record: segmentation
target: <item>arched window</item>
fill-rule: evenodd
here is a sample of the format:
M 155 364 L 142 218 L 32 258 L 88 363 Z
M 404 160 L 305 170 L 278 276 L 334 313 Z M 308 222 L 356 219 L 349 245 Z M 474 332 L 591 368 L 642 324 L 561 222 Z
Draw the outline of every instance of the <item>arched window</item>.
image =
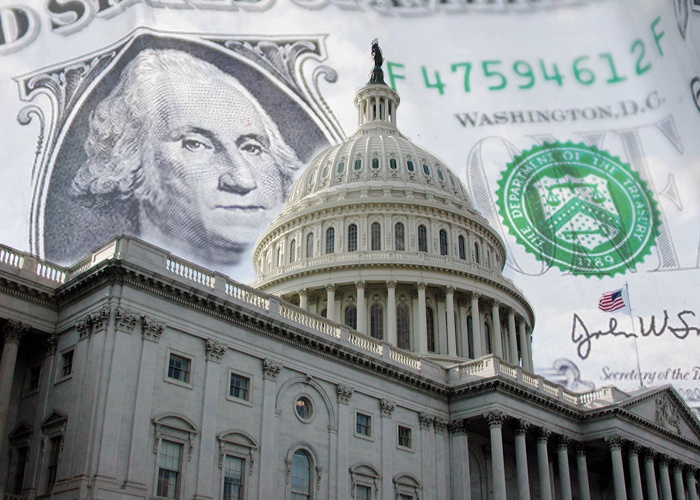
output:
M 306 241 L 306 258 L 312 258 L 314 253 L 313 247 L 314 243 L 314 234 L 310 232 L 307 236 Z
M 378 222 L 374 222 L 371 226 L 371 251 L 377 251 L 381 250 L 381 227 Z
M 370 311 L 370 333 L 372 337 L 381 340 L 383 339 L 383 309 L 380 303 L 376 303 L 371 306 Z
M 350 224 L 348 227 L 347 242 L 348 240 L 347 247 L 347 252 L 353 252 L 357 251 L 357 224 Z
M 276 251 L 276 264 L 278 268 L 282 266 L 283 262 L 283 252 L 281 247 L 278 247 Z
M 436 343 L 435 332 L 434 317 L 434 313 L 432 308 L 426 308 L 426 316 L 427 346 L 428 352 L 436 352 Z
M 293 239 L 290 244 L 290 263 L 291 263 L 295 262 L 296 258 L 296 241 L 297 240 Z
M 418 225 L 418 248 L 420 252 L 428 252 L 427 237 L 427 228 L 423 225 Z
M 465 239 L 461 234 L 458 238 L 458 245 L 459 257 L 462 261 L 466 259 L 466 250 Z
M 402 303 L 397 306 L 397 348 L 410 350 L 410 313 L 408 305 L 404 303 Z
M 400 251 L 405 251 L 405 228 L 403 223 L 399 222 L 395 224 L 395 250 Z
M 477 242 L 475 242 L 474 245 L 474 259 L 476 263 L 480 263 L 479 246 Z
M 302 450 L 298 450 L 292 455 L 291 474 L 291 500 L 306 500 L 312 498 L 312 487 L 311 460 L 308 454 Z
M 326 234 L 326 254 L 329 254 L 334 253 L 334 248 L 335 238 L 334 234 L 335 232 L 333 227 L 331 227 L 327 229 Z
M 440 255 L 446 256 L 448 253 L 448 245 L 447 232 L 443 229 L 441 229 L 439 233 L 440 247 Z
M 357 308 L 354 306 L 348 306 L 345 311 L 345 324 L 351 328 L 357 330 Z

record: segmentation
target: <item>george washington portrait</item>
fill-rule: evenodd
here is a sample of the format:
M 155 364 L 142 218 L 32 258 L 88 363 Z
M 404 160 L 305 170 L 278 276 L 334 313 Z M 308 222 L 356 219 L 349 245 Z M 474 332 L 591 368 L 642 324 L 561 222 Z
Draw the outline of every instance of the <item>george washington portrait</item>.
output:
M 44 239 L 47 259 L 59 262 L 73 262 L 110 237 L 122 234 L 135 236 L 210 268 L 236 265 L 268 222 L 281 211 L 296 173 L 315 150 L 327 144 L 322 134 L 303 110 L 274 83 L 240 62 L 232 64 L 214 51 L 197 53 L 185 44 L 142 41 L 131 58 L 111 71 L 112 86 L 105 77 L 102 88 L 83 104 L 85 110 L 76 117 L 54 167 L 46 208 Z

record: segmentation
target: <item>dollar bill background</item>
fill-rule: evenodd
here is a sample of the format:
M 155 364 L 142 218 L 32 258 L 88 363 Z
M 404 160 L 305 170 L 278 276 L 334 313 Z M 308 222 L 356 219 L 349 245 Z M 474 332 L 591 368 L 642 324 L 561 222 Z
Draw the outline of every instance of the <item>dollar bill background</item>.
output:
M 537 315 L 533 345 L 537 371 L 570 380 L 573 388 L 614 384 L 632 391 L 642 382 L 648 386 L 672 383 L 693 407 L 700 407 L 700 363 L 695 353 L 700 343 L 699 291 L 700 239 L 700 3 L 696 0 L 544 0 L 488 1 L 320 0 L 126 0 L 19 1 L 0 7 L 0 135 L 2 243 L 64 264 L 72 262 L 74 253 L 58 251 L 76 242 L 89 250 L 113 234 L 132 231 L 133 206 L 116 199 L 96 215 L 69 196 L 70 184 L 84 161 L 90 115 L 115 87 L 125 67 L 143 50 L 169 48 L 184 52 L 239 80 L 301 161 L 308 161 L 314 151 L 354 131 L 356 115 L 349 98 L 363 83 L 370 67 L 369 42 L 377 36 L 384 51 L 386 80 L 403 96 L 397 119 L 402 132 L 443 159 L 464 181 L 478 210 L 499 230 L 510 252 L 506 273 L 532 302 Z M 553 265 L 551 251 L 533 252 L 516 239 L 502 214 L 509 209 L 498 195 L 499 181 L 517 156 L 550 142 L 581 144 L 604 151 L 639 175 L 658 213 L 650 252 L 614 272 L 605 270 L 605 258 L 578 253 L 577 269 Z M 605 292 L 624 287 L 628 283 L 633 318 L 598 311 L 598 298 Z M 215 267 L 243 282 L 252 280 L 252 266 L 247 256 L 238 262 L 220 262 Z M 212 263 L 192 249 L 177 253 L 203 264 Z

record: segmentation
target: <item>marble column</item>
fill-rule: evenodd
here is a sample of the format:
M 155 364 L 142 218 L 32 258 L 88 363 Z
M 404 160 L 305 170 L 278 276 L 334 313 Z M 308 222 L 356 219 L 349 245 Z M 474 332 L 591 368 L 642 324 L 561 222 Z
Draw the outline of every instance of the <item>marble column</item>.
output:
M 326 286 L 327 294 L 327 312 L 326 316 L 328 320 L 334 321 L 336 320 L 336 316 L 335 291 L 336 287 L 334 283 Z
M 654 463 L 655 452 L 650 449 L 646 449 L 644 452 L 645 476 L 646 482 L 647 500 L 659 500 L 657 483 L 656 482 L 656 475 Z
M 472 328 L 474 351 L 474 359 L 478 358 L 484 355 L 481 328 L 481 324 L 479 308 L 479 299 L 480 295 L 477 293 L 471 293 L 471 306 Z
M 386 281 L 387 293 L 387 315 L 388 323 L 387 342 L 393 346 L 396 346 L 398 341 L 397 338 L 397 318 L 396 295 L 396 281 Z
M 517 344 L 517 335 L 515 321 L 515 313 L 511 308 L 508 312 L 508 328 L 509 326 L 508 336 L 510 348 L 510 356 L 509 361 L 517 366 L 519 363 L 519 358 Z
M 276 413 L 277 377 L 283 368 L 282 363 L 265 358 L 262 363 L 263 378 L 261 399 L 262 403 L 262 418 L 261 427 L 266 431 L 262 433 L 260 449 L 260 467 L 258 488 L 259 498 L 275 498 L 278 490 L 275 469 L 264 465 L 272 463 L 277 459 L 277 432 L 276 428 L 277 420 Z
M 614 486 L 615 500 L 627 500 L 624 473 L 624 469 L 621 449 L 623 441 L 620 436 L 611 436 L 604 439 L 609 446 L 611 455 Z
M 524 318 L 521 318 L 518 325 L 518 331 L 521 349 L 522 368 L 527 371 L 532 372 L 532 369 L 529 362 L 528 351 L 529 346 L 528 344 L 528 340 Z
M 686 486 L 689 500 L 698 500 L 698 494 L 697 490 L 696 481 L 697 468 L 693 466 L 686 466 L 685 470 L 686 482 Z
M 363 280 L 355 283 L 357 294 L 357 331 L 366 334 L 367 332 L 367 309 L 365 297 L 365 290 L 366 284 Z
M 381 464 L 382 470 L 387 471 L 394 470 L 394 463 L 393 459 L 396 453 L 396 428 L 392 418 L 396 405 L 394 402 L 387 399 L 380 399 L 379 404 L 379 408 L 381 419 L 380 425 L 381 429 Z M 392 479 L 392 474 L 382 474 L 382 492 L 385 494 L 393 491 L 394 485 Z M 277 498 L 275 495 L 267 498 Z
M 586 450 L 585 443 L 579 442 L 576 447 L 577 463 L 577 468 L 580 500 L 591 500 L 587 466 Z
M 643 491 L 638 457 L 641 447 L 638 443 L 631 442 L 629 446 L 628 451 L 628 461 L 630 477 L 631 495 L 632 500 L 643 500 Z
M 457 356 L 457 344 L 455 324 L 454 303 L 454 297 L 455 287 L 447 286 L 445 291 L 447 326 L 447 332 L 448 354 L 450 356 Z
M 526 343 L 527 351 L 528 365 L 528 369 L 530 372 L 534 372 L 534 366 L 531 347 L 532 345 L 532 331 L 528 326 L 526 329 L 526 335 L 527 339 Z
M 519 500 L 530 500 L 530 490 L 527 458 L 526 437 L 527 430 L 530 424 L 526 421 L 521 419 L 517 421 L 515 428 L 515 446 L 516 470 L 518 489 L 518 496 Z
M 2 356 L 0 360 L 0 379 L 2 382 L 0 385 L 0 447 L 3 443 L 6 435 L 6 426 L 9 408 L 11 393 L 16 365 L 18 349 L 20 341 L 24 334 L 29 330 L 29 326 L 12 320 L 7 320 L 3 331 L 4 335 L 4 340 Z
M 417 283 L 418 299 L 418 333 L 417 352 L 420 354 L 427 354 L 427 323 L 426 300 L 426 283 Z
M 548 446 L 548 440 L 551 435 L 551 430 L 544 428 L 540 428 L 538 432 L 537 439 L 538 476 L 539 481 L 540 499 L 543 500 L 552 500 L 551 481 L 549 469 Z
M 506 499 L 506 486 L 504 456 L 502 433 L 502 426 L 506 416 L 502 411 L 495 410 L 484 414 L 484 418 L 487 420 L 490 430 L 491 461 L 493 478 L 493 496 L 497 499 Z
M 471 500 L 471 491 L 469 461 L 468 433 L 468 424 L 466 420 L 453 420 L 450 424 L 450 430 L 452 441 L 452 446 L 450 446 L 451 456 L 451 465 L 452 497 L 467 500 Z
M 306 289 L 302 289 L 297 293 L 299 293 L 300 301 L 300 308 L 307 310 L 308 310 L 308 290 Z
M 565 436 L 561 436 L 558 441 L 557 446 L 557 450 L 559 470 L 559 479 L 561 490 L 561 498 L 564 500 L 572 500 L 572 494 L 569 464 L 568 449 L 571 442 L 571 439 Z
M 672 464 L 673 475 L 674 481 L 674 493 L 676 499 L 686 499 L 684 484 L 683 479 L 683 463 L 678 460 L 674 460 Z
M 494 355 L 499 358 L 503 360 L 503 348 L 501 336 L 500 313 L 500 303 L 498 300 L 494 300 L 492 304 L 492 325 L 493 335 Z
M 672 493 L 669 474 L 669 470 L 670 456 L 663 454 L 659 454 L 659 474 L 661 485 L 661 494 L 662 500 L 672 500 Z

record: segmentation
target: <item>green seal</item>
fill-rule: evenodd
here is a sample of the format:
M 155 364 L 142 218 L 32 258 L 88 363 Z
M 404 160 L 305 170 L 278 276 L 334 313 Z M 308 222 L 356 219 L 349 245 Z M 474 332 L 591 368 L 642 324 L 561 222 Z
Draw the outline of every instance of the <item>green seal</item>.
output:
M 546 143 L 524 152 L 509 162 L 498 183 L 497 200 L 499 212 L 510 232 L 527 251 L 545 263 L 576 275 L 604 277 L 632 270 L 649 254 L 657 236 L 660 220 L 655 200 L 646 184 L 628 164 L 595 147 L 568 142 L 564 143 Z

